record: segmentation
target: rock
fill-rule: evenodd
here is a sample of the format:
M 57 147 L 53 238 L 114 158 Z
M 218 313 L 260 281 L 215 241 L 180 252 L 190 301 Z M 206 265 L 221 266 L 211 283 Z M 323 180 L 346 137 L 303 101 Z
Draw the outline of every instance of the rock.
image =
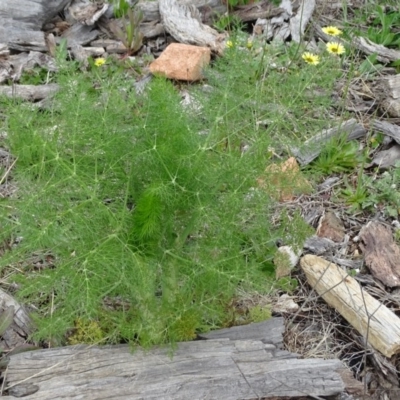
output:
M 171 43 L 163 52 L 160 57 L 150 64 L 150 71 L 154 74 L 159 74 L 171 79 L 187 81 L 196 81 L 203 78 L 202 69 L 210 63 L 211 52 L 209 48 L 177 43 Z

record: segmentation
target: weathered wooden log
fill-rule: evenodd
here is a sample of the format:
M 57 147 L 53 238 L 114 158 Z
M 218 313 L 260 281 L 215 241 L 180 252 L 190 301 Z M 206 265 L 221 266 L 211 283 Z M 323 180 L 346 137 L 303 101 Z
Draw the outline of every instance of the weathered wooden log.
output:
M 187 6 L 191 5 L 202 11 L 203 18 L 203 22 L 209 23 L 207 16 L 210 12 L 221 15 L 227 11 L 227 7 L 222 0 L 180 0 L 179 3 Z M 159 1 L 157 0 L 154 1 L 140 0 L 136 6 L 142 11 L 143 15 L 143 22 L 156 21 L 160 21 L 161 17 L 159 9 Z
M 360 50 L 364 52 L 365 54 L 369 55 L 373 54 L 377 54 L 377 60 L 385 63 L 389 63 L 400 59 L 400 50 L 390 49 L 384 46 L 373 42 L 366 38 L 360 37 L 354 37 L 352 40 L 352 45 L 356 46 Z
M 392 138 L 396 143 L 400 144 L 400 127 L 398 126 L 385 121 L 374 120 L 372 125 L 373 129 L 384 134 Z
M 307 277 L 308 282 L 327 303 L 336 310 L 363 336 L 367 343 L 387 357 L 390 357 L 400 351 L 400 319 L 389 309 L 362 289 L 356 280 L 348 275 L 344 270 L 336 265 L 317 256 L 311 255 L 306 255 L 301 259 L 300 264 Z
M 316 4 L 316 0 L 304 0 L 300 2 L 300 6 L 297 13 L 294 17 L 290 19 L 290 27 L 291 37 L 294 42 L 300 43 L 308 23 L 311 18 L 315 8 Z
M 33 331 L 34 326 L 27 312 L 14 298 L 2 290 L 0 288 L 0 348 L 4 351 L 8 351 L 23 344 Z
M 42 26 L 59 12 L 63 10 L 71 0 L 20 0 L 18 1 L 0 1 L 0 43 L 7 43 L 10 49 L 25 50 L 31 50 L 46 51 L 46 47 L 44 38 L 44 34 L 41 30 Z
M 87 346 L 68 347 L 28 352 L 11 356 L 7 372 L 5 388 L 11 397 L 24 395 L 27 400 L 47 400 L 59 398 L 82 398 L 89 400 L 102 398 L 159 400 L 216 399 L 223 400 L 246 399 L 269 399 L 297 397 L 335 396 L 343 391 L 344 385 L 340 375 L 344 368 L 340 360 L 304 359 L 288 358 L 288 352 L 278 352 L 275 346 L 252 340 L 238 340 L 220 339 L 179 343 L 174 351 L 164 348 L 158 348 L 147 351 L 137 350 L 133 352 L 126 346 L 91 347 Z
M 280 348 L 284 345 L 282 344 L 284 331 L 284 321 L 282 317 L 275 318 L 271 318 L 265 321 L 241 326 L 236 326 L 229 328 L 221 329 L 198 335 L 203 339 L 216 339 L 227 338 L 231 340 L 259 340 L 265 343 L 272 344 Z
M 25 100 L 32 101 L 36 101 L 40 100 L 45 99 L 57 92 L 60 87 L 56 84 L 50 84 L 46 85 L 20 85 L 4 86 L 0 86 L 0 96 L 5 96 L 11 98 L 19 98 Z
M 162 21 L 167 32 L 178 41 L 182 43 L 208 47 L 217 54 L 222 54 L 223 50 L 225 46 L 224 41 L 227 35 L 225 34 L 220 34 L 215 30 L 209 26 L 202 23 L 200 14 L 196 7 L 189 5 L 179 4 L 177 0 L 159 0 L 159 8 Z
M 281 15 L 285 10 L 267 0 L 263 0 L 258 2 L 248 4 L 241 6 L 236 7 L 232 14 L 238 18 L 243 22 L 254 21 L 261 17 L 262 19 L 275 17 Z

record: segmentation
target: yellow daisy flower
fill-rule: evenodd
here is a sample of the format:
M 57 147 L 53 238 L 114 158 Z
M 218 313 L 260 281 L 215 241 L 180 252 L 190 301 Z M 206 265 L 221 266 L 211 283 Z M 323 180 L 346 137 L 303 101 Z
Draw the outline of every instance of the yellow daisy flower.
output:
M 226 43 L 226 47 L 231 48 L 234 46 L 233 42 L 230 40 L 229 39 Z
M 334 26 L 329 26 L 322 28 L 322 30 L 325 34 L 336 37 L 337 36 L 341 35 L 343 32 L 341 30 Z
M 319 64 L 320 60 L 318 55 L 315 55 L 309 52 L 306 52 L 302 54 L 302 59 L 307 63 L 312 65 L 316 65 Z
M 94 62 L 95 66 L 99 67 L 105 64 L 106 60 L 103 58 L 97 58 Z
M 328 42 L 326 45 L 327 51 L 332 54 L 339 55 L 343 54 L 345 51 L 345 49 L 343 45 L 337 42 Z

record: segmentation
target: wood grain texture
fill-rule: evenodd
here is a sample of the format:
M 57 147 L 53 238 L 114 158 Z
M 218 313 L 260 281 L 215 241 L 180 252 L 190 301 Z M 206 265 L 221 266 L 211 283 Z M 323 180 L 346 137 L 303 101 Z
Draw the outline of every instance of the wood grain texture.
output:
M 361 228 L 359 235 L 360 241 L 360 246 L 364 254 L 365 263 L 371 272 L 373 276 L 389 287 L 400 287 L 400 267 L 399 263 L 400 257 L 400 248 L 395 242 L 391 230 L 379 222 L 371 221 Z
M 0 338 L 0 348 L 3 350 L 9 350 L 14 348 L 25 342 L 28 337 L 34 331 L 34 326 L 29 316 L 24 307 L 23 307 L 11 296 L 0 288 L 0 318 L 4 324 L 3 327 Z M 7 315 L 8 322 L 3 320 Z
M 4 86 L 0 86 L 0 96 L 6 96 L 12 98 L 18 98 L 29 101 L 36 101 L 41 100 L 47 98 L 52 95 L 59 90 L 59 86 L 56 84 L 50 84 L 46 85 L 20 85 Z
M 305 396 L 330 396 L 339 394 L 344 388 L 339 372 L 343 367 L 340 361 L 315 359 L 306 360 L 280 358 L 274 346 L 257 341 L 232 341 L 228 339 L 220 339 L 179 343 L 172 357 L 171 350 L 164 348 L 147 351 L 137 350 L 132 353 L 127 346 L 88 347 L 84 346 L 51 349 L 22 353 L 11 357 L 8 369 L 6 388 L 10 393 L 36 391 L 23 398 L 43 400 L 60 398 L 77 399 L 103 399 L 160 400 L 216 399 L 223 400 Z
M 211 50 L 218 54 L 222 54 L 223 50 L 225 46 L 224 41 L 226 37 L 226 34 L 221 34 L 209 26 L 202 23 L 200 14 L 195 6 L 182 4 L 175 0 L 159 0 L 159 9 L 162 21 L 166 31 L 176 40 L 181 43 L 207 47 L 211 48 Z
M 306 28 L 311 18 L 313 13 L 316 6 L 316 0 L 304 0 L 300 2 L 300 6 L 297 13 L 294 17 L 290 19 L 290 27 L 291 37 L 294 42 L 300 43 L 301 39 L 303 36 Z
M 179 3 L 185 5 L 191 5 L 202 11 L 203 17 L 203 22 L 205 18 L 206 19 L 204 14 L 207 10 L 217 14 L 222 14 L 226 12 L 226 4 L 224 4 L 222 0 L 180 0 Z M 161 17 L 159 9 L 159 1 L 157 0 L 152 1 L 144 0 L 140 0 L 136 6 L 143 12 L 143 22 L 156 21 L 160 21 Z
M 46 47 L 44 39 L 44 33 L 41 31 L 42 25 L 62 10 L 71 0 L 19 0 L 17 1 L 0 1 L 0 43 L 7 43 L 11 49 L 24 50 L 32 50 L 45 51 Z
M 398 126 L 385 121 L 374 120 L 372 126 L 375 131 L 380 132 L 390 137 L 394 140 L 396 141 L 396 143 L 400 144 L 400 127 Z
M 341 268 L 336 265 L 317 256 L 311 255 L 306 255 L 300 261 L 301 267 L 305 273 L 309 283 L 324 300 L 347 320 L 364 338 L 368 338 L 368 343 L 388 358 L 400 351 L 400 319 L 389 309 L 362 289 L 356 280 L 351 277 Z
M 279 348 L 283 346 L 284 323 L 284 319 L 281 317 L 276 317 L 257 323 L 253 323 L 248 325 L 238 326 L 213 331 L 203 334 L 199 334 L 199 337 L 203 339 L 217 339 L 226 338 L 232 340 L 258 340 L 268 344 L 272 344 Z

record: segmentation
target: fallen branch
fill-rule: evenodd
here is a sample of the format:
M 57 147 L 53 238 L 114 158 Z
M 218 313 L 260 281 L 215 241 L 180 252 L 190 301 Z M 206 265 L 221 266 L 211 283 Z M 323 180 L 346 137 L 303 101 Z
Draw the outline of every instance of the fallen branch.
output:
M 362 289 L 356 280 L 351 277 L 341 268 L 336 265 L 317 256 L 311 255 L 306 255 L 301 259 L 300 264 L 307 277 L 308 282 L 325 301 L 345 318 L 364 338 L 370 345 L 387 357 L 391 357 L 400 351 L 400 319 L 389 309 Z

